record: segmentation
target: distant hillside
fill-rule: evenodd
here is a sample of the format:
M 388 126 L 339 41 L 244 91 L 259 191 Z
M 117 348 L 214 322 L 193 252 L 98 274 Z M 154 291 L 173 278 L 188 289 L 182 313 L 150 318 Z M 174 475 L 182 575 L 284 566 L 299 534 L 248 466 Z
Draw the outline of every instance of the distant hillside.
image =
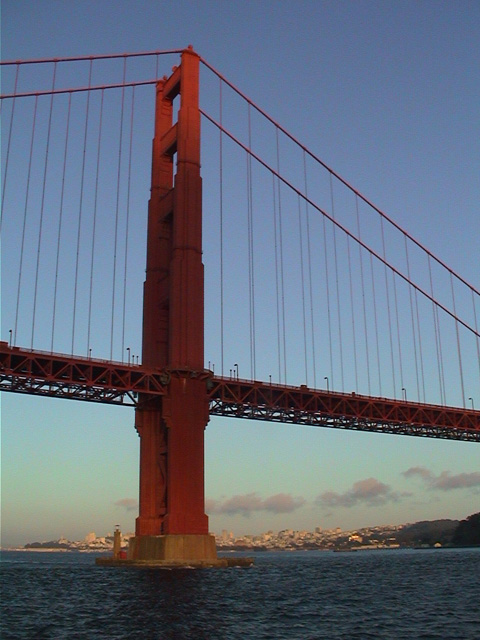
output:
M 452 541 L 454 545 L 465 546 L 480 546 L 480 513 L 475 513 L 460 522 L 454 533 Z
M 452 543 L 454 535 L 459 524 L 458 520 L 443 519 L 431 521 L 422 521 L 412 524 L 405 525 L 401 530 L 396 533 L 397 542 L 402 546 L 420 546 L 425 545 L 432 546 L 438 543 L 444 546 Z

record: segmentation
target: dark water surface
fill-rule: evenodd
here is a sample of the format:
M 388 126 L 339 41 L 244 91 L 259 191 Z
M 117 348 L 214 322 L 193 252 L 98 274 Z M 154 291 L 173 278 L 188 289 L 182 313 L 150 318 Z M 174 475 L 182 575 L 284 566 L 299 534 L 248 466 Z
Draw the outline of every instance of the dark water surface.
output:
M 285 639 L 377 639 L 480 640 L 480 549 L 442 550 L 365 551 L 354 553 L 310 552 L 256 553 L 253 568 L 179 570 L 95 567 L 94 554 L 17 552 L 2 552 L 1 616 L 1 640 L 126 639 L 196 640 Z

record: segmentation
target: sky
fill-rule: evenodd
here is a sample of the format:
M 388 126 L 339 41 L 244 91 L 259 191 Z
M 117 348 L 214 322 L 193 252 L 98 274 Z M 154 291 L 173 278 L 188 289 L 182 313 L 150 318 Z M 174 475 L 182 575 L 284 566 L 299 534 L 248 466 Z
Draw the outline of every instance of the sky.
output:
M 480 36 L 480 6 L 475 2 L 437 2 L 209 1 L 51 1 L 3 0 L 1 10 L 1 60 L 55 57 L 185 48 L 189 45 L 293 135 L 476 288 L 480 288 L 478 204 L 480 200 L 479 97 L 479 60 L 474 56 Z M 211 531 L 229 530 L 239 534 L 285 529 L 350 528 L 442 518 L 462 519 L 480 510 L 480 449 L 474 444 L 217 418 L 212 418 L 206 430 L 206 497 Z M 81 539 L 91 530 L 102 536 L 119 523 L 123 531 L 133 531 L 138 507 L 138 442 L 132 409 L 4 393 L 1 399 L 2 437 L 2 546 L 58 538 Z M 207 220 L 216 193 L 208 180 L 213 162 L 202 159 Z M 10 289 L 7 258 L 2 259 L 2 309 L 6 308 Z M 169 74 L 178 57 L 159 60 L 160 75 Z M 224 370 L 241 361 L 240 376 L 248 367 L 232 349 Z M 472 400 L 480 407 L 479 383 L 472 380 Z M 1 340 L 8 340 L 9 320 L 3 320 Z M 302 365 L 290 356 L 288 369 L 295 372 Z M 218 363 L 218 351 L 212 346 L 212 359 Z M 109 336 L 99 334 L 99 340 L 109 342 Z M 144 223 L 131 231 L 141 233 Z

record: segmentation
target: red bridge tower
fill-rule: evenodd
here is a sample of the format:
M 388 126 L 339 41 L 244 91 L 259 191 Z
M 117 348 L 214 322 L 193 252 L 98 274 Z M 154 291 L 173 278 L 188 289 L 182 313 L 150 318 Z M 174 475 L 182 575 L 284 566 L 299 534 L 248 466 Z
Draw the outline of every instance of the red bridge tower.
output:
M 204 431 L 209 418 L 206 382 L 209 376 L 204 369 L 204 279 L 202 259 L 202 190 L 200 166 L 199 57 L 190 47 L 182 53 L 180 66 L 173 69 L 173 74 L 157 84 L 151 191 L 148 215 L 147 260 L 144 293 L 143 348 L 142 362 L 145 366 L 166 371 L 169 378 L 167 396 L 153 398 L 141 397 L 136 413 L 136 428 L 140 437 L 140 503 L 135 536 L 130 543 L 129 557 L 133 560 L 209 560 L 217 558 L 214 537 L 208 534 L 208 518 L 204 511 Z M 172 123 L 173 101 L 179 95 L 180 99 L 177 122 Z M 174 177 L 174 157 L 176 153 L 176 173 Z

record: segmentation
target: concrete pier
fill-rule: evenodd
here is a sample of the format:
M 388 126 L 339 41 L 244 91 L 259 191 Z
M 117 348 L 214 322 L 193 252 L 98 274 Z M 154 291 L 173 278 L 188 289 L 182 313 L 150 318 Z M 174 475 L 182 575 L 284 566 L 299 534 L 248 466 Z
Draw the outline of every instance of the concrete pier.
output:
M 247 567 L 253 565 L 253 558 L 245 557 L 218 557 L 217 554 L 214 536 L 209 534 L 204 535 L 184 534 L 170 534 L 154 536 L 137 536 L 130 538 L 128 551 L 126 559 L 121 559 L 118 554 L 108 558 L 96 558 L 96 564 L 104 566 L 129 566 L 174 568 L 189 567 L 203 568 L 210 567 L 224 568 L 229 567 Z

